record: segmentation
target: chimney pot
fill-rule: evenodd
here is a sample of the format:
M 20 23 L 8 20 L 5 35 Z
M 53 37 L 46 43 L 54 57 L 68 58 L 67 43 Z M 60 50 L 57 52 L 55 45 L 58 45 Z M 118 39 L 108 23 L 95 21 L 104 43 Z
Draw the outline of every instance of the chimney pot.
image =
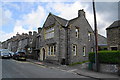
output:
M 40 33 L 42 29 L 40 26 L 38 29 L 38 33 Z
M 82 10 L 78 10 L 78 17 L 80 17 L 84 16 L 85 18 L 85 13 L 83 8 Z
M 29 35 L 32 36 L 32 32 L 30 31 L 29 30 Z

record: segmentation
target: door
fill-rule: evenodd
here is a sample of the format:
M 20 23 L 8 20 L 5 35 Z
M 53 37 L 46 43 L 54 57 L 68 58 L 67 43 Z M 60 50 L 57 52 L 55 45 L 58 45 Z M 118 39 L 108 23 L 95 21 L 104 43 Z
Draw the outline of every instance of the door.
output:
M 43 62 L 45 59 L 45 50 L 44 47 L 42 53 L 43 51 Z
M 46 53 L 45 48 L 41 48 L 40 55 L 40 60 L 43 61 L 44 61 L 46 57 L 45 53 L 45 51 Z

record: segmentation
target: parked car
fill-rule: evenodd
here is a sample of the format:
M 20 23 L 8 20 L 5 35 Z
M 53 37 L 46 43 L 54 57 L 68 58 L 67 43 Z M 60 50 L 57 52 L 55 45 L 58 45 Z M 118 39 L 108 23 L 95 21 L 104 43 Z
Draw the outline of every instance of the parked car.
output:
M 15 52 L 9 51 L 10 56 L 11 54 L 11 59 L 13 57 L 14 53 Z
M 0 58 L 11 58 L 11 56 L 7 50 L 4 50 L 0 51 Z
M 13 59 L 20 60 L 26 60 L 26 56 L 25 52 L 19 52 L 21 51 L 17 52 L 14 54 L 13 55 Z

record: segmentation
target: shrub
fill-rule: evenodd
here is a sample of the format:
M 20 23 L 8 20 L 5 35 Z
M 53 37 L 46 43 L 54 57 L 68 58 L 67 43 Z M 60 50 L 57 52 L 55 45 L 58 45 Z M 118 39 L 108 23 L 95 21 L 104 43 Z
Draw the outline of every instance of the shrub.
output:
M 116 64 L 120 63 L 120 51 L 99 51 L 98 54 L 98 58 L 100 63 L 114 64 Z M 90 53 L 89 54 L 89 61 L 93 63 L 95 62 L 95 54 L 96 53 L 92 52 Z

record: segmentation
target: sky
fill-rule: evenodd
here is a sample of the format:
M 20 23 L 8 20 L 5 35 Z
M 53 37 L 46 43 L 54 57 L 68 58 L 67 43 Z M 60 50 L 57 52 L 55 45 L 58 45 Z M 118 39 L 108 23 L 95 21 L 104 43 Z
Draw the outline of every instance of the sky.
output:
M 87 0 L 83 2 L 82 0 L 48 0 L 27 0 L 3 0 L 5 1 L 0 1 L 0 41 L 2 42 L 12 37 L 13 36 L 15 36 L 17 32 L 20 34 L 24 33 L 28 33 L 30 31 L 37 31 L 38 26 L 39 27 L 42 27 L 47 17 L 50 12 L 55 15 L 59 16 L 67 20 L 73 19 L 74 18 L 78 16 L 78 10 L 83 9 L 86 13 L 86 17 L 88 21 L 93 29 L 94 31 L 94 19 L 92 5 L 92 0 Z M 118 20 L 118 1 L 112 0 L 106 1 L 102 0 L 102 2 L 98 0 L 98 1 L 95 2 L 96 8 L 97 21 L 98 33 L 106 37 L 106 28 L 111 25 L 114 21 Z

